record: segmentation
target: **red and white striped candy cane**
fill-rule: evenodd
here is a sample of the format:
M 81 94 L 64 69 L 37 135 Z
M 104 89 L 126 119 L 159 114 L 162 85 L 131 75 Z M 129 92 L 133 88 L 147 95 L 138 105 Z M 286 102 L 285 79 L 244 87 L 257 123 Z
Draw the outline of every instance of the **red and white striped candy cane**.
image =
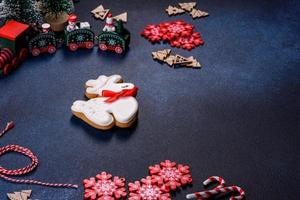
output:
M 200 200 L 207 198 L 215 194 L 217 194 L 217 191 L 212 192 L 212 190 L 208 190 L 210 191 L 197 192 L 192 194 L 189 194 L 185 197 L 188 199 L 198 198 Z M 225 181 L 223 178 L 216 176 L 212 176 L 203 182 L 204 187 L 205 186 L 207 186 L 212 183 L 217 182 L 220 184 L 215 188 L 225 187 L 226 182 Z M 200 194 L 201 192 L 201 196 Z
M 212 176 L 210 177 L 206 180 L 202 183 L 204 184 L 202 185 L 207 186 L 210 184 L 214 182 L 218 182 L 220 184 L 216 187 L 224 187 L 226 183 L 224 179 L 220 177 L 216 176 Z
M 225 187 L 225 180 L 220 177 L 216 176 L 211 176 L 213 177 L 210 177 L 202 183 L 206 186 L 213 182 L 217 181 L 219 184 L 218 186 L 213 189 L 200 192 L 196 192 L 191 194 L 189 194 L 185 197 L 188 199 L 198 198 L 196 199 L 203 200 L 209 198 L 213 196 L 221 193 L 232 192 L 237 192 L 241 194 L 238 196 L 234 196 L 230 197 L 230 200 L 240 200 L 244 198 L 245 197 L 245 193 L 243 189 L 237 186 L 235 186 Z
M 245 197 L 245 193 L 243 189 L 237 186 L 231 186 L 227 187 L 223 187 L 214 189 L 218 191 L 221 193 L 234 192 L 239 193 L 239 195 L 237 196 L 232 196 L 231 195 L 230 200 L 241 200 Z
M 191 199 L 195 198 L 200 199 L 207 199 L 213 196 L 218 194 L 232 192 L 236 192 L 240 194 L 237 196 L 232 196 L 231 195 L 230 200 L 241 200 L 245 197 L 245 193 L 243 189 L 237 186 L 230 186 L 228 187 L 217 187 L 211 190 L 209 190 L 201 192 L 197 192 L 192 194 L 188 194 L 186 197 L 187 199 Z

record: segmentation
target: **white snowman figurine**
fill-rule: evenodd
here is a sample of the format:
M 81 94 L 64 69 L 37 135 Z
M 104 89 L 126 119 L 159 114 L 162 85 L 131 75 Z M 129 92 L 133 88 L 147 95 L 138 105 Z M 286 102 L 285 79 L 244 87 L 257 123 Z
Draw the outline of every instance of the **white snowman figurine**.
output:
M 79 28 L 78 27 L 76 24 L 77 20 L 77 16 L 73 14 L 69 16 L 68 21 L 67 31 L 72 31 Z
M 103 29 L 103 31 L 108 32 L 115 32 L 114 20 L 111 13 L 108 13 L 106 20 L 106 24 Z

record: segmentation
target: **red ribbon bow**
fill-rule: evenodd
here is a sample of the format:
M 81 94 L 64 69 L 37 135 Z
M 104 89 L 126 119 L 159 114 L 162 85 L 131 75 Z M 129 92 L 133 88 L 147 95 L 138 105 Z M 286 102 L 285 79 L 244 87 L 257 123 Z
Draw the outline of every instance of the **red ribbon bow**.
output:
M 138 87 L 135 86 L 131 89 L 123 89 L 123 90 L 119 92 L 115 92 L 108 90 L 103 90 L 102 92 L 102 96 L 105 97 L 110 97 L 103 102 L 110 103 L 111 103 L 117 100 L 121 97 L 126 97 L 133 96 L 133 97 L 137 95 Z

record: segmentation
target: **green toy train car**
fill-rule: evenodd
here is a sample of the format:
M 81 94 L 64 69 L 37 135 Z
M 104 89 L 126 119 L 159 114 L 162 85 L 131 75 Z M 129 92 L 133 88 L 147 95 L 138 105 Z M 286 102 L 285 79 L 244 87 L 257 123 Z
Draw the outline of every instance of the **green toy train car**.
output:
M 23 62 L 27 56 L 28 55 L 28 51 L 27 47 L 30 30 L 29 26 L 25 24 L 17 22 L 13 20 L 10 20 L 4 25 L 0 28 L 0 75 L 6 75 L 14 69 L 19 66 L 19 64 Z
M 94 46 L 94 39 L 95 35 L 93 31 L 91 30 L 89 25 L 88 22 L 80 22 L 82 23 L 77 23 L 77 27 L 79 28 L 69 31 L 66 27 L 64 31 L 65 35 L 65 44 L 71 51 L 75 51 L 79 48 L 83 48 L 92 49 Z
M 57 43 L 55 34 L 53 32 L 49 32 L 47 33 L 41 33 L 37 35 L 29 41 L 28 46 L 29 50 L 33 56 L 37 56 L 41 54 L 39 53 L 44 53 L 46 52 L 50 54 L 52 54 L 56 52 L 57 48 Z
M 116 22 L 116 31 L 112 32 L 109 32 L 103 31 L 99 34 L 97 38 L 98 40 L 98 45 L 100 50 L 105 51 L 113 51 L 119 54 L 121 54 L 127 51 L 129 47 L 130 39 L 130 34 L 128 30 L 123 27 L 123 22 L 119 20 L 119 21 Z

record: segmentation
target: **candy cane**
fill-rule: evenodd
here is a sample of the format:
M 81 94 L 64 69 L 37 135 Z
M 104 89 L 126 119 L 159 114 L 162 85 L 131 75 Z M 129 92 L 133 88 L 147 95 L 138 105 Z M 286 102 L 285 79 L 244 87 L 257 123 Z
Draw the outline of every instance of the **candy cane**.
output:
M 234 196 L 230 197 L 230 200 L 241 200 L 245 197 L 245 193 L 243 189 L 237 186 L 231 186 L 227 187 L 216 188 L 214 189 L 220 192 L 220 193 L 235 192 L 239 193 L 239 195 L 238 196 Z
M 213 193 L 210 189 L 209 191 L 198 192 L 191 194 L 189 194 L 185 197 L 188 199 L 198 198 L 200 200 L 204 199 L 202 198 L 207 198 L 212 195 L 217 194 L 217 191 L 213 191 Z M 224 179 L 220 177 L 216 176 L 212 176 L 210 177 L 206 180 L 203 183 L 204 186 L 208 186 L 210 184 L 214 182 L 218 182 L 219 184 L 216 188 L 224 187 L 225 185 L 226 184 Z
M 220 177 L 216 176 L 212 176 L 210 177 L 206 180 L 202 183 L 204 184 L 202 185 L 207 186 L 210 184 L 214 182 L 218 182 L 220 184 L 216 187 L 224 187 L 226 183 L 224 179 Z
M 210 177 L 202 183 L 206 186 L 210 184 L 215 181 L 219 183 L 219 185 L 213 189 L 200 192 L 196 192 L 191 194 L 186 195 L 186 198 L 189 199 L 198 198 L 196 199 L 203 200 L 209 198 L 213 196 L 221 193 L 232 192 L 237 192 L 241 195 L 237 196 L 234 196 L 230 197 L 230 200 L 240 200 L 244 198 L 245 197 L 245 193 L 243 189 L 237 186 L 235 186 L 225 187 L 225 180 L 220 177 L 216 176 L 211 176 L 213 177 Z
M 30 158 L 32 163 L 25 167 L 17 169 L 4 169 L 6 168 L 0 166 L 0 177 L 8 181 L 16 183 L 31 184 L 41 185 L 45 186 L 54 187 L 65 187 L 78 188 L 78 186 L 76 185 L 71 184 L 53 183 L 47 183 L 39 181 L 33 180 L 15 179 L 7 176 L 15 176 L 24 175 L 33 171 L 38 165 L 38 159 L 32 152 L 32 151 L 27 148 L 19 146 L 20 145 L 6 145 L 8 146 L 1 147 L 0 150 L 0 157 L 8 152 L 15 152 L 20 153 Z M 9 122 L 4 130 L 0 133 L 0 137 L 6 133 L 8 131 L 14 127 L 14 126 L 13 122 Z

